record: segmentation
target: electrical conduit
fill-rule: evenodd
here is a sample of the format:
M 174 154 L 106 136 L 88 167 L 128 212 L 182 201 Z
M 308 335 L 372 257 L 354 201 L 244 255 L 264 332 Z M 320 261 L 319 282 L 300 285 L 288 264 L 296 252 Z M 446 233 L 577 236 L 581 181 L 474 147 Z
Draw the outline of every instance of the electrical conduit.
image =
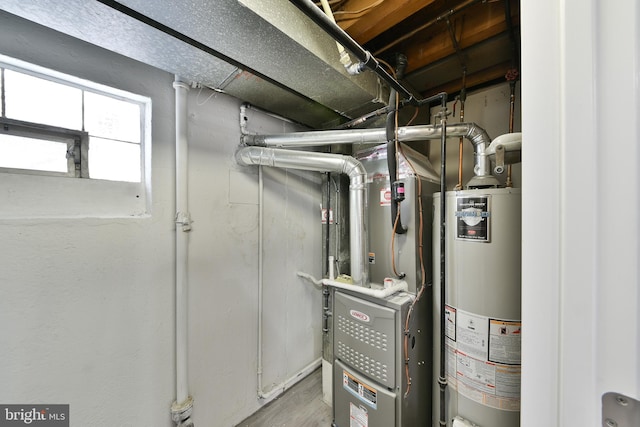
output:
M 176 399 L 171 408 L 172 419 L 180 427 L 193 427 L 193 423 L 190 418 L 192 412 L 193 400 L 188 391 L 188 344 L 187 340 L 188 330 L 188 306 L 187 289 L 188 281 L 187 270 L 188 248 L 188 233 L 191 229 L 191 221 L 188 209 L 188 150 L 187 127 L 187 94 L 190 87 L 176 76 L 173 86 L 175 90 L 176 148 L 176 215 L 175 219 L 176 231 L 176 324 Z

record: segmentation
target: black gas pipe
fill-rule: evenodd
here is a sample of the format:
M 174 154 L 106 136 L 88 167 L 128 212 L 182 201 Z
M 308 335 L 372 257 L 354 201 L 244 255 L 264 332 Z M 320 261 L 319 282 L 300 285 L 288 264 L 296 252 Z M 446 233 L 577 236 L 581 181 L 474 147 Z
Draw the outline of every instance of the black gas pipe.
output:
M 380 63 L 371 53 L 367 51 L 352 38 L 326 15 L 321 9 L 316 6 L 312 0 L 289 0 L 337 42 L 350 51 L 360 62 L 360 69 L 368 68 L 374 72 L 392 88 L 405 98 L 407 98 L 407 102 L 419 106 L 424 105 L 439 100 L 443 100 L 443 106 L 446 107 L 446 93 L 442 93 L 426 98 L 418 99 L 406 88 L 388 73 Z
M 440 119 L 442 128 L 441 141 L 441 185 L 440 190 L 441 194 L 440 215 L 440 283 L 441 311 L 440 374 L 438 381 L 440 388 L 440 418 L 439 422 L 441 426 L 446 426 L 446 414 L 445 393 L 447 385 L 446 374 L 445 347 L 445 337 L 443 330 L 445 323 L 445 270 L 446 256 L 445 252 L 446 212 L 446 112 L 447 94 L 443 92 L 433 96 L 419 100 L 409 91 L 385 71 L 380 64 L 369 52 L 365 50 L 343 30 L 329 19 L 311 0 L 289 0 L 296 6 L 336 41 L 342 45 L 357 57 L 361 62 L 361 68 L 368 68 L 372 70 L 394 90 L 400 95 L 407 98 L 407 102 L 417 106 L 429 104 L 440 99 L 442 109 Z
M 446 427 L 446 390 L 447 386 L 446 371 L 446 353 L 445 348 L 446 340 L 444 331 L 446 323 L 445 311 L 446 291 L 445 293 L 446 275 L 446 252 L 445 250 L 446 224 L 446 127 L 446 94 L 444 100 L 444 106 L 441 112 L 441 124 L 442 128 L 441 145 L 440 202 L 440 374 L 438 380 L 440 391 L 439 425 Z
M 404 184 L 399 180 L 397 156 L 397 141 L 398 95 L 396 91 L 393 87 L 390 91 L 389 103 L 388 107 L 389 111 L 387 116 L 386 125 L 387 153 L 387 161 L 391 191 L 391 222 L 394 234 L 405 234 L 407 229 L 402 223 L 400 213 L 400 204 L 404 199 Z M 407 58 L 403 55 L 398 55 L 397 59 L 396 74 L 396 78 L 402 78 L 407 65 Z

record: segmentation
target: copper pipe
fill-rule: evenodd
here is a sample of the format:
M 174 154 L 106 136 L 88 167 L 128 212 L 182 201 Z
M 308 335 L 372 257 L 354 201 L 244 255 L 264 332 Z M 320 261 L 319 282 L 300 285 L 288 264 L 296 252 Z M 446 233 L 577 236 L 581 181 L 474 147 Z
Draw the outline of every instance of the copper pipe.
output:
M 464 138 L 461 136 L 459 139 L 459 147 L 458 170 L 458 183 L 455 188 L 455 190 L 463 190 L 463 164 Z M 466 67 L 463 66 L 462 87 L 460 95 L 460 100 L 461 104 L 460 111 L 460 123 L 464 122 L 464 109 L 466 98 Z
M 517 79 L 519 74 L 517 69 L 519 62 L 519 54 L 518 50 L 519 44 L 516 40 L 511 13 L 511 5 L 510 0 L 504 0 L 505 12 L 505 20 L 507 27 L 511 44 L 512 56 L 512 68 L 507 73 L 506 77 L 510 85 L 510 104 L 509 127 L 509 133 L 513 133 L 515 109 L 515 88 Z M 512 165 L 508 163 L 507 170 L 506 187 L 512 187 Z
M 459 140 L 459 149 L 458 170 L 458 183 L 455 187 L 455 190 L 462 190 L 462 182 L 463 176 L 462 176 L 463 154 L 463 139 L 462 136 Z
M 458 183 L 455 188 L 455 190 L 462 190 L 463 186 L 462 187 L 463 177 L 463 164 L 464 138 L 460 136 L 459 141 L 459 147 L 458 170 Z M 461 110 L 461 117 L 463 117 L 464 103 L 462 103 Z
M 516 80 L 511 80 L 510 83 L 510 103 L 509 126 L 509 133 L 513 133 L 514 124 L 515 108 L 515 92 Z M 505 185 L 509 188 L 513 186 L 512 177 L 512 165 L 508 163 L 507 168 L 507 176 Z
M 514 124 L 515 104 L 515 84 L 511 84 L 512 88 L 511 90 L 510 101 L 510 109 L 509 128 L 509 133 L 513 133 Z

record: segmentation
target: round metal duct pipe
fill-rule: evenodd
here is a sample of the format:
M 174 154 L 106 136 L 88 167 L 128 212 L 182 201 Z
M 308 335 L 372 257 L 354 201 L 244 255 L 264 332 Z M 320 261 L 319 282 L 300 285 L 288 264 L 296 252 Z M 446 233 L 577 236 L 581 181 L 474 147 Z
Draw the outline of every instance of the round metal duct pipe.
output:
M 349 195 L 350 215 L 350 255 L 351 275 L 354 285 L 369 287 L 367 230 L 366 229 L 366 202 L 367 198 L 366 177 L 366 171 L 359 161 L 350 156 L 322 153 L 269 148 L 252 146 L 240 148 L 236 153 L 236 160 L 238 164 L 246 166 L 255 165 L 323 172 L 334 172 L 346 174 L 350 179 Z

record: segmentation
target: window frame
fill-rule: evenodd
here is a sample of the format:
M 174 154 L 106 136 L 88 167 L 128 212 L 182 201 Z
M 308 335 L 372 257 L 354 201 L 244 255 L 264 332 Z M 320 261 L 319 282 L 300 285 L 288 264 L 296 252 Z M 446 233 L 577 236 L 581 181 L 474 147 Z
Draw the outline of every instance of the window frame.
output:
M 67 173 L 27 169 L 0 167 L 0 173 L 8 173 L 83 178 L 94 180 L 108 180 L 114 182 L 128 182 L 137 183 L 144 186 L 149 178 L 149 162 L 148 158 L 151 140 L 150 130 L 151 116 L 151 98 L 88 80 L 0 54 L 0 71 L 2 75 L 2 84 L 0 114 L 0 123 L 2 127 L 0 131 L 10 135 L 32 137 L 50 140 L 54 142 L 73 138 L 73 144 L 68 144 L 67 151 L 68 169 Z M 84 102 L 85 92 L 89 92 L 138 105 L 140 113 L 139 120 L 140 138 L 139 142 L 121 141 L 139 145 L 140 149 L 139 163 L 140 181 L 127 181 L 115 179 L 111 180 L 104 178 L 91 178 L 88 152 L 90 147 L 90 134 L 84 130 L 85 122 L 85 107 Z M 82 90 L 82 130 L 68 129 L 35 122 L 24 121 L 8 118 L 4 115 L 6 110 L 4 70 L 10 70 Z M 104 136 L 94 135 L 95 137 L 104 139 Z
M 0 172 L 24 174 L 82 178 L 89 178 L 88 161 L 88 156 L 89 134 L 86 132 L 29 122 L 21 121 L 4 117 L 0 117 L 0 133 L 6 135 L 38 139 L 61 143 L 66 143 L 67 172 L 62 172 L 32 169 L 13 168 L 0 166 Z

